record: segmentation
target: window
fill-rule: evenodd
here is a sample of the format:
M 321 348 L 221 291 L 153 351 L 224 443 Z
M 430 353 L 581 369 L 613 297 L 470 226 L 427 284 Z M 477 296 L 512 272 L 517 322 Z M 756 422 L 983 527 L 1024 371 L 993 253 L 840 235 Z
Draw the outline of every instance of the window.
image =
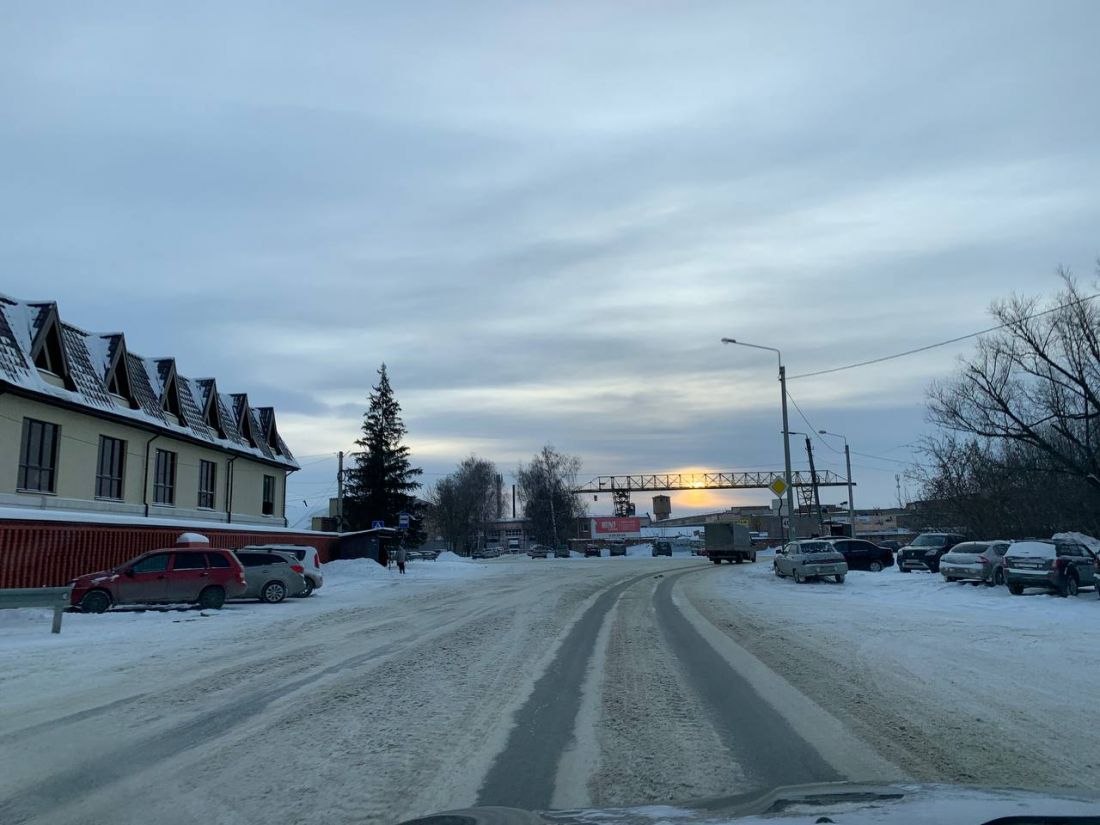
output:
M 238 559 L 244 568 L 259 567 L 267 565 L 267 554 L 250 553 L 245 554 L 238 554 Z
M 140 560 L 131 567 L 133 573 L 145 573 L 162 572 L 167 571 L 169 555 L 164 553 L 147 557 Z
M 213 509 L 215 505 L 216 464 L 210 461 L 200 460 L 199 476 L 198 507 L 203 508 Z
M 98 465 L 96 479 L 96 497 L 119 500 L 123 499 L 123 480 L 126 445 L 125 441 L 105 436 L 100 436 Z
M 229 560 L 224 555 L 217 553 L 207 553 L 206 556 L 208 563 L 211 568 L 228 568 L 231 566 Z
M 204 554 L 200 552 L 178 552 L 174 554 L 173 570 L 185 570 L 206 569 L 206 564 Z
M 58 425 L 26 418 L 23 422 L 23 431 L 18 483 L 18 489 L 52 493 L 55 493 L 59 429 Z
M 273 515 L 275 502 L 275 477 L 270 475 L 263 475 L 263 488 L 262 515 Z
M 175 504 L 176 453 L 166 450 L 156 449 L 154 488 L 154 502 L 158 504 L 171 505 Z

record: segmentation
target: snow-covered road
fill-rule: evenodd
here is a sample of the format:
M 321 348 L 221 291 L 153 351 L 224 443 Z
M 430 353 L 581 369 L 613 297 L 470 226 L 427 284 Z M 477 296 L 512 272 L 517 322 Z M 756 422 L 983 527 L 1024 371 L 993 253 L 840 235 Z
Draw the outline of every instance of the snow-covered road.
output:
M 770 576 L 770 563 L 715 567 L 698 558 L 632 558 L 414 562 L 405 578 L 366 562 L 333 562 L 316 597 L 277 605 L 237 604 L 206 616 L 198 610 L 67 616 L 61 636 L 48 634 L 48 619 L 39 611 L 0 612 L 0 821 L 7 823 L 306 823 L 389 822 L 472 803 L 567 807 L 700 798 L 783 782 L 844 778 L 879 780 L 908 778 L 1036 787 L 1100 785 L 1100 746 L 1079 714 L 1100 665 L 1100 606 L 1091 590 L 1074 599 L 1009 596 L 1005 590 L 943 585 L 932 576 L 852 573 L 845 584 L 796 584 Z

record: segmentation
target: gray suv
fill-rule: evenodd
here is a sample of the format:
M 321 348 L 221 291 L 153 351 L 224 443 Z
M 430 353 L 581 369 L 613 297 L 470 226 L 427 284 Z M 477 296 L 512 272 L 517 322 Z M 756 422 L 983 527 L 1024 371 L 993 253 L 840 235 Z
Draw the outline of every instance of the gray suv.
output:
M 256 552 L 240 550 L 235 553 L 243 568 L 246 581 L 246 588 L 244 593 L 237 597 L 244 599 L 258 599 L 263 602 L 272 604 L 281 602 L 289 596 L 295 596 L 306 590 L 306 583 L 303 575 L 304 569 L 292 554 L 284 551 L 260 551 Z
M 268 545 L 251 545 L 241 549 L 245 552 L 266 552 L 275 551 L 292 554 L 304 569 L 302 574 L 305 579 L 306 589 L 295 595 L 300 598 L 308 597 L 317 589 L 323 587 L 323 574 L 318 551 L 313 546 L 305 545 L 279 544 L 270 544 Z
M 828 541 L 818 539 L 795 540 L 777 550 L 773 564 L 774 573 L 778 577 L 790 576 L 800 583 L 812 578 L 834 577 L 836 582 L 842 583 L 848 571 L 848 566 L 843 555 Z
M 1080 586 L 1094 586 L 1096 582 L 1096 556 L 1084 546 L 1078 543 L 1047 540 L 1025 540 L 1011 543 L 1005 555 L 1005 577 L 1010 593 L 1020 596 L 1026 587 L 1041 587 L 1055 592 L 1062 597 L 1076 596 Z

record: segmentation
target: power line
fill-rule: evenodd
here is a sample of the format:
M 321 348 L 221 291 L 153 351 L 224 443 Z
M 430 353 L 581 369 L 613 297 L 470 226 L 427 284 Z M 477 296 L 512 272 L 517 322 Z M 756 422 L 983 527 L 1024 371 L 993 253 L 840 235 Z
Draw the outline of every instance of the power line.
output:
M 1093 300 L 1100 296 L 1100 292 L 1081 299 L 1034 313 L 1009 322 L 946 340 L 905 351 L 864 361 L 787 377 L 787 381 L 829 374 L 884 362 L 956 343 L 1000 330 L 1019 322 L 1029 320 L 1067 308 Z
M 810 429 L 816 439 L 835 453 L 843 453 L 843 451 L 835 448 L 822 438 L 817 430 L 788 391 L 786 396 L 792 403 L 802 419 Z M 859 452 L 848 447 L 851 454 L 882 461 L 894 463 L 907 466 L 915 462 L 883 457 L 866 453 Z

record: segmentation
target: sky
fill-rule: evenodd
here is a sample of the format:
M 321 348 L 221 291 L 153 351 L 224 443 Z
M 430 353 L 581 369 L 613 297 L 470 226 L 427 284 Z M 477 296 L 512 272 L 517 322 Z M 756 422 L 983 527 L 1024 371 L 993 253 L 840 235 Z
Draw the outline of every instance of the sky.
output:
M 1058 264 L 1092 280 L 1100 244 L 1099 4 L 1092 2 L 592 2 L 267 4 L 6 2 L 0 36 L 0 290 L 17 298 L 57 300 L 63 318 L 90 331 L 125 331 L 130 348 L 144 356 L 174 355 L 182 375 L 218 377 L 219 387 L 276 408 L 280 431 L 304 466 L 289 481 L 290 520 L 301 520 L 335 491 L 336 451 L 352 449 L 376 369 L 385 361 L 401 404 L 414 459 L 430 485 L 470 453 L 494 460 L 506 478 L 546 442 L 583 458 L 582 478 L 618 473 L 782 468 L 782 442 L 775 354 L 719 343 L 724 336 L 781 349 L 790 376 L 913 348 L 984 328 L 992 300 L 1014 294 L 1053 294 Z M 928 382 L 951 374 L 973 341 L 874 366 L 790 381 L 792 431 L 827 429 L 849 438 L 858 506 L 892 506 L 920 495 L 906 473 L 929 426 L 923 406 Z M 767 493 L 692 491 L 673 495 L 673 516 L 769 500 Z M 845 472 L 840 438 L 814 441 L 818 468 Z M 795 468 L 807 466 L 802 435 L 792 437 Z M 826 503 L 847 500 L 846 489 L 824 491 Z M 595 514 L 611 511 L 603 497 L 588 504 Z

